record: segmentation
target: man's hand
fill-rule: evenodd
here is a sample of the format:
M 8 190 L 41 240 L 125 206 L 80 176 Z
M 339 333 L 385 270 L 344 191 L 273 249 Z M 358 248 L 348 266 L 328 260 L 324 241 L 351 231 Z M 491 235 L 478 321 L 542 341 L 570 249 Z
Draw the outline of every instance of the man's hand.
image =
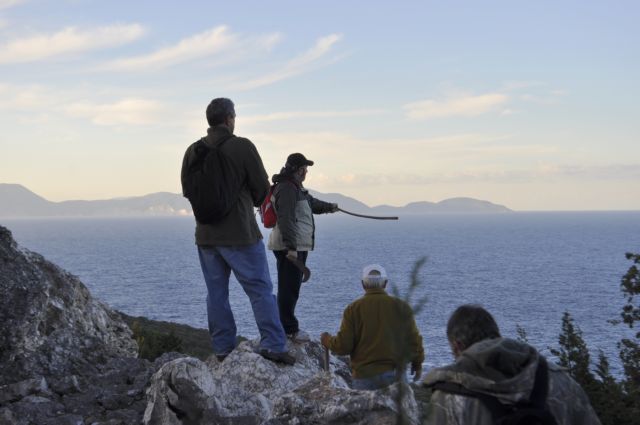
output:
M 322 345 L 326 348 L 329 348 L 330 339 L 332 335 L 326 332 L 323 332 L 320 337 L 320 341 Z
M 295 258 L 294 259 L 298 257 L 297 255 L 297 251 L 295 250 L 288 250 L 287 255 L 289 257 Z
M 338 212 L 338 204 L 336 203 L 332 203 L 331 206 L 330 213 L 333 213 Z
M 413 381 L 416 382 L 421 378 L 422 372 L 422 364 L 420 363 L 412 363 L 411 366 L 411 373 L 413 376 Z

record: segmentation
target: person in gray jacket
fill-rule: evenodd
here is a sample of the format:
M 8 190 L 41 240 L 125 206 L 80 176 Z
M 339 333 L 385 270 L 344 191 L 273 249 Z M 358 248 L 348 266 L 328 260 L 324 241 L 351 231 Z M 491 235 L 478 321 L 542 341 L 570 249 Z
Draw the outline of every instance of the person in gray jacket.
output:
M 534 399 L 540 401 L 557 425 L 600 425 L 599 420 L 582 388 L 561 368 L 552 362 L 548 362 L 531 346 L 522 342 L 501 337 L 497 324 L 489 312 L 477 305 L 462 305 L 454 311 L 447 324 L 447 336 L 456 362 L 444 367 L 432 369 L 424 378 L 423 385 L 433 388 L 425 424 L 451 425 L 455 424 L 478 425 L 488 425 L 496 423 L 491 407 L 497 401 L 501 409 Z
M 280 319 L 287 336 L 295 342 L 305 342 L 310 340 L 308 333 L 300 330 L 298 321 L 295 315 L 295 309 L 299 296 L 303 275 L 302 271 L 286 256 L 297 258 L 299 263 L 306 264 L 308 252 L 314 250 L 315 226 L 313 214 L 332 213 L 338 210 L 337 204 L 325 202 L 312 197 L 302 184 L 306 177 L 308 166 L 315 164 L 300 153 L 294 153 L 288 156 L 285 166 L 281 169 L 280 173 L 273 176 L 272 181 L 276 186 L 273 192 L 274 200 L 273 204 L 277 217 L 277 222 L 270 235 L 268 243 L 268 249 L 272 250 L 276 258 L 278 277 L 278 289 L 277 300 Z

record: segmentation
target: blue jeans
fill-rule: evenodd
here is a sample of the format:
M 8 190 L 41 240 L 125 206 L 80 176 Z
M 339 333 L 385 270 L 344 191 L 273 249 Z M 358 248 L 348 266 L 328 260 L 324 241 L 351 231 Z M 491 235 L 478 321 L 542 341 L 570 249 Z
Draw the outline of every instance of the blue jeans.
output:
M 235 348 L 237 330 L 233 314 L 229 303 L 229 278 L 232 271 L 250 300 L 253 312 L 261 337 L 260 348 L 276 352 L 286 352 L 286 337 L 280 321 L 276 302 L 269 273 L 264 244 L 261 240 L 253 245 L 232 247 L 223 246 L 207 247 L 197 247 L 201 266 L 207 288 L 207 310 L 209 330 L 212 340 L 214 354 L 220 355 L 227 354 Z
M 395 370 L 391 370 L 369 378 L 352 378 L 352 388 L 359 390 L 375 390 L 379 389 L 384 388 L 394 383 L 398 380 L 398 374 Z

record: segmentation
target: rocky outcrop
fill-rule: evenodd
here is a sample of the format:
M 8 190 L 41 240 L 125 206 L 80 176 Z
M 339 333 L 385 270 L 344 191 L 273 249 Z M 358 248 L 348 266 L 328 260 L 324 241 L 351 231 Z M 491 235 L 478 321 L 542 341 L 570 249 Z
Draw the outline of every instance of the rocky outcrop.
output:
M 143 424 L 189 425 L 194 424 L 280 425 L 311 424 L 393 424 L 399 409 L 408 417 L 410 423 L 418 423 L 418 409 L 411 386 L 396 384 L 381 391 L 357 391 L 350 388 L 350 373 L 345 359 L 331 356 L 328 372 L 322 369 L 323 348 L 316 342 L 289 345 L 296 360 L 295 366 L 285 366 L 268 361 L 256 353 L 258 341 L 244 341 L 221 363 L 212 355 L 206 362 L 176 353 L 165 354 L 154 362 L 136 358 L 137 348 L 129 329 L 117 313 L 93 298 L 85 286 L 74 276 L 62 270 L 42 257 L 18 246 L 7 229 L 0 226 L 0 425 L 90 424 L 94 425 Z M 407 390 L 401 409 L 395 401 L 399 390 Z
M 165 364 L 154 376 L 147 393 L 149 401 L 144 416 L 144 424 L 157 424 L 186 425 L 202 423 L 248 424 L 393 424 L 396 420 L 397 406 L 396 399 L 400 384 L 396 384 L 387 389 L 378 391 L 359 391 L 350 389 L 346 377 L 349 373 L 346 363 L 332 356 L 330 370 L 326 373 L 321 367 L 322 347 L 316 342 L 291 345 L 290 349 L 296 360 L 295 366 L 283 366 L 264 359 L 255 353 L 257 341 L 242 342 L 221 364 L 213 356 L 206 363 L 194 358 L 182 358 Z M 402 409 L 412 423 L 418 423 L 418 408 L 410 386 L 403 384 L 406 392 Z
M 0 424 L 25 424 L 140 423 L 146 404 L 145 391 L 150 378 L 160 365 L 136 358 L 137 346 L 128 327 L 114 311 L 92 297 L 87 288 L 74 276 L 62 270 L 39 255 L 18 246 L 7 229 L 0 227 Z
M 0 227 L 0 322 L 2 326 L 0 334 L 0 385 L 30 378 L 36 375 L 59 376 L 84 373 L 93 369 L 95 364 L 105 363 L 112 357 L 136 357 L 137 347 L 128 327 L 115 312 L 93 298 L 86 287 L 77 278 L 49 262 L 39 255 L 17 246 L 7 229 Z

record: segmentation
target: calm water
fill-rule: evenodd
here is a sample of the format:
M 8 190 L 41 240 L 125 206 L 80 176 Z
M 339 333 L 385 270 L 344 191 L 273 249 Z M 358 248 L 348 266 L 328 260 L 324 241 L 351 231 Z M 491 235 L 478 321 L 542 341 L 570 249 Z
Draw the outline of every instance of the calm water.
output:
M 602 348 L 617 369 L 616 341 L 630 333 L 621 326 L 612 326 L 607 321 L 618 317 L 624 299 L 619 290 L 620 279 L 631 263 L 623 257 L 626 251 L 640 252 L 640 212 L 518 213 L 501 215 L 407 216 L 396 222 L 366 220 L 343 216 L 317 217 L 316 251 L 310 254 L 308 264 L 312 271 L 311 281 L 304 284 L 297 312 L 302 327 L 316 337 L 323 331 L 335 332 L 338 328 L 343 308 L 360 295 L 359 274 L 363 265 L 374 262 L 385 266 L 394 284 L 406 289 L 413 264 L 418 257 L 427 256 L 429 260 L 419 275 L 423 284 L 418 295 L 428 295 L 428 303 L 417 319 L 427 353 L 427 367 L 449 363 L 450 355 L 445 336 L 445 326 L 449 314 L 460 303 L 480 303 L 493 312 L 505 336 L 515 336 L 516 323 L 525 328 L 531 343 L 546 353 L 549 346 L 556 346 L 563 311 L 570 311 L 583 331 L 592 353 Z M 19 244 L 41 254 L 81 278 L 94 295 L 114 308 L 130 314 L 206 327 L 205 292 L 194 243 L 192 218 L 2 220 L 0 224 L 10 228 Z M 240 334 L 251 337 L 258 336 L 248 300 L 235 280 L 231 287 L 231 300 Z M 274 256 L 267 252 L 274 281 Z

